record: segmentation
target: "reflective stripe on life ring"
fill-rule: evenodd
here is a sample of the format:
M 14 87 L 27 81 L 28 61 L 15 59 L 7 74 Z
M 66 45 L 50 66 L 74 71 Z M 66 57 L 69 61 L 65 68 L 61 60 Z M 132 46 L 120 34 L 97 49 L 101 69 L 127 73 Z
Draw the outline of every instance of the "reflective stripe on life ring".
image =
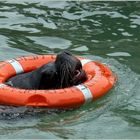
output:
M 5 84 L 0 84 L 0 88 L 2 88 L 6 86 Z
M 84 96 L 85 100 L 85 102 L 89 102 L 93 100 L 93 97 L 91 92 L 90 89 L 85 86 L 81 84 L 81 85 L 74 86 L 76 87 L 81 91 Z
M 81 91 L 84 96 L 85 100 L 85 103 L 88 102 L 92 101 L 93 99 L 92 93 L 91 93 L 90 89 L 85 86 L 86 85 L 81 84 L 76 86 L 74 87 L 76 87 Z M 93 60 L 87 59 L 83 59 L 81 60 L 82 66 L 83 66 L 88 63 L 92 61 Z
M 9 60 L 6 62 L 8 62 L 12 65 L 16 72 L 16 74 L 19 74 L 24 72 L 24 71 L 20 63 L 14 59 Z
M 93 61 L 89 59 L 83 59 L 81 60 L 82 66 L 89 62 Z

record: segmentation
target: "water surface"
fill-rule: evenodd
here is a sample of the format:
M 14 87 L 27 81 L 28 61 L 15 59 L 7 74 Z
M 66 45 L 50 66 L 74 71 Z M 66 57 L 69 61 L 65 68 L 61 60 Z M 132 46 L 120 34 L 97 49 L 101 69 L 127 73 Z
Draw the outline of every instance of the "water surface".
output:
M 39 138 L 37 139 L 46 138 L 80 138 L 84 139 L 93 138 L 140 138 L 140 91 L 139 87 L 140 83 L 140 67 L 139 63 L 140 55 L 140 38 L 139 34 L 140 28 L 140 2 L 94 2 L 62 1 L 26 0 L 17 1 L 17 0 L 4 1 L 0 1 L 0 61 L 24 55 L 57 53 L 63 50 L 69 50 L 74 54 L 105 63 L 117 74 L 118 80 L 114 88 L 106 96 L 95 102 L 75 110 L 65 111 L 60 112 L 53 110 L 49 111 L 43 108 L 32 108 L 18 107 L 0 106 L 0 138 Z

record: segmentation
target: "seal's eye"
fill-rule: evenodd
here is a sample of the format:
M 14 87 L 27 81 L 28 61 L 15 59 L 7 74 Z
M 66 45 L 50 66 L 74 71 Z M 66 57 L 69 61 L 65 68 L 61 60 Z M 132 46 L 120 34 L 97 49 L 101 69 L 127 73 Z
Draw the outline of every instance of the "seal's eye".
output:
M 75 76 L 79 76 L 80 74 L 80 70 L 76 70 L 74 73 Z

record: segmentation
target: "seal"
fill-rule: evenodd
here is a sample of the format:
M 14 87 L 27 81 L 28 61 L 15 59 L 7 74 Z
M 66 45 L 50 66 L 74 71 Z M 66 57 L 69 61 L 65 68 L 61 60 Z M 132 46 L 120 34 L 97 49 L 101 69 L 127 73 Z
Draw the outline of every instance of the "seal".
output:
M 77 85 L 86 81 L 87 77 L 85 72 L 82 68 L 82 66 L 81 61 L 69 52 L 67 51 L 65 51 L 58 54 L 55 61 L 54 62 L 50 62 L 44 65 L 37 69 L 30 72 L 26 73 L 19 74 L 7 80 L 6 84 L 10 86 L 22 89 L 56 89 L 69 87 L 75 85 Z

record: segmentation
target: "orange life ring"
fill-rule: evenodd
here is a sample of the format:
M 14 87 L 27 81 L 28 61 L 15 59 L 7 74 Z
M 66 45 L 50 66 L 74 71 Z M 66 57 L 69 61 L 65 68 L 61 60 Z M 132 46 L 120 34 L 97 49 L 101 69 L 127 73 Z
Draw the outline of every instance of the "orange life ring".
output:
M 95 100 L 106 94 L 113 86 L 116 80 L 116 78 L 110 69 L 105 65 L 98 62 L 95 62 L 91 60 L 78 57 L 81 61 L 84 69 L 88 77 L 88 80 L 82 84 L 68 88 L 51 90 L 29 90 L 14 88 L 4 84 L 5 81 L 9 78 L 17 74 L 31 71 L 51 61 L 54 61 L 56 57 L 55 55 L 36 55 L 34 56 L 30 56 L 22 57 L 5 61 L 1 62 L 0 65 L 0 104 L 10 105 L 21 106 L 39 106 L 51 108 L 73 108 L 78 107 L 89 101 Z

